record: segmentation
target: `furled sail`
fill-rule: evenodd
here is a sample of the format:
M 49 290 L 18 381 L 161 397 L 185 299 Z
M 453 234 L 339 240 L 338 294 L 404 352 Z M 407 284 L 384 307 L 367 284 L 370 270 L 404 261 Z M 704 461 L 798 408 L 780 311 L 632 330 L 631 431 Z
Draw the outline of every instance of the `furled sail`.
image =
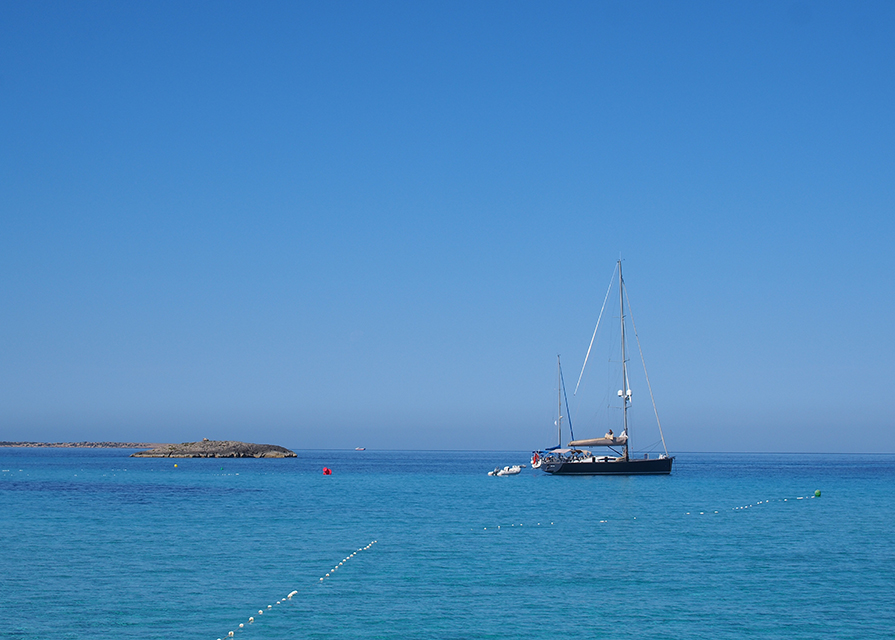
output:
M 605 446 L 609 447 L 616 446 L 624 446 L 628 440 L 627 435 L 622 434 L 622 435 L 614 437 L 606 437 L 571 441 L 568 446 L 573 447 L 582 447 Z

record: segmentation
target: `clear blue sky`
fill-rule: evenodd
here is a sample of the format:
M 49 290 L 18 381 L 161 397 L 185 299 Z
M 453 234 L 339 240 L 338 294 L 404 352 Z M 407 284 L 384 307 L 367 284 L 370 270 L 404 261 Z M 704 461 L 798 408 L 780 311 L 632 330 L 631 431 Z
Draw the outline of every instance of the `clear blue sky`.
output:
M 621 257 L 669 449 L 673 451 L 895 451 L 895 336 L 895 2 L 684 2 L 131 3 L 7 1 L 0 14 L 0 440 L 184 440 L 229 438 L 307 448 L 532 449 L 554 444 L 555 354 L 562 353 L 568 379 L 577 377 L 615 260 Z

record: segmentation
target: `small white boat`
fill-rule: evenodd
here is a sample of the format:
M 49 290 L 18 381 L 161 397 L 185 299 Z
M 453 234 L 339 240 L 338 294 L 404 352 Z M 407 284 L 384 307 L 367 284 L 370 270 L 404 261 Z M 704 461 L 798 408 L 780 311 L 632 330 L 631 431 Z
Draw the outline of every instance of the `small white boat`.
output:
M 496 468 L 492 471 L 487 472 L 489 476 L 503 476 L 516 475 L 520 473 L 522 468 L 527 465 L 518 465 L 506 466 L 501 469 Z
M 365 447 L 357 447 L 356 446 L 355 451 L 364 451 L 365 449 Z

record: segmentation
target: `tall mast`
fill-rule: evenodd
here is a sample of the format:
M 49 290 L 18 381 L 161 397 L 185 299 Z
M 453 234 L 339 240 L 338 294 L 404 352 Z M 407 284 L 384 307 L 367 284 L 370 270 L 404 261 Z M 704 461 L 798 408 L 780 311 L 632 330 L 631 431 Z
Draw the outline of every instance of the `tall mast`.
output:
M 558 402 L 557 424 L 558 428 L 558 443 L 561 448 L 562 441 L 561 432 L 562 410 L 562 392 L 561 371 L 560 356 L 558 353 L 557 358 L 558 367 L 557 380 Z
M 631 392 L 628 386 L 628 381 L 626 367 L 625 332 L 624 299 L 622 267 L 620 258 L 618 262 L 619 284 L 620 306 L 621 340 L 621 350 L 623 370 L 623 389 L 618 392 L 623 398 L 623 413 L 624 427 L 623 434 L 628 435 L 627 410 L 629 401 L 631 396 Z M 628 443 L 626 439 L 624 450 L 625 461 L 629 460 Z

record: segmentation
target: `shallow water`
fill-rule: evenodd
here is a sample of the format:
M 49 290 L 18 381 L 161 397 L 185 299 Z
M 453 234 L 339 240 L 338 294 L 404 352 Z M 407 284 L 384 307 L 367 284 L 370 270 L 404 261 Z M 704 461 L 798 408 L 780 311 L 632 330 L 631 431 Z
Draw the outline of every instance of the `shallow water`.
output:
M 895 627 L 895 513 L 890 494 L 895 486 L 895 456 L 679 454 L 668 477 L 554 477 L 529 469 L 513 477 L 488 477 L 488 469 L 527 460 L 527 452 L 452 452 L 310 451 L 288 460 L 130 459 L 126 450 L 66 449 L 0 449 L 0 638 L 225 638 L 230 630 L 243 640 L 294 638 L 501 638 L 516 634 L 534 638 L 639 638 L 657 634 L 680 638 L 842 638 L 891 636 Z M 299 594 L 276 605 L 293 589 Z M 335 472 L 323 477 L 324 464 Z

